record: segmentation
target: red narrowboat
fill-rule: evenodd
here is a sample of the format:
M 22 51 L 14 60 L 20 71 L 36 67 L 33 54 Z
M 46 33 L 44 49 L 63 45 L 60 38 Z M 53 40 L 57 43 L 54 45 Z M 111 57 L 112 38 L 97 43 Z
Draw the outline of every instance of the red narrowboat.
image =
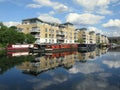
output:
M 77 50 L 78 46 L 77 44 L 48 44 L 47 46 L 46 44 L 45 52 L 53 52 L 62 51 L 66 51 L 69 50 L 67 51 L 72 50 Z

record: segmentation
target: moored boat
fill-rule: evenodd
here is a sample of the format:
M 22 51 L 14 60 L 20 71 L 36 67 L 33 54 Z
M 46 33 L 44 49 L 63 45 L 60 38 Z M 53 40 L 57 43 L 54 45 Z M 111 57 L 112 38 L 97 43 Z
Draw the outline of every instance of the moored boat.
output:
M 35 44 L 33 48 L 32 47 L 30 51 L 33 52 L 43 52 L 41 51 L 46 52 L 58 52 L 69 51 L 73 51 L 78 49 L 78 45 L 76 44 Z
M 29 48 L 34 46 L 31 44 L 9 44 L 6 49 L 8 51 L 29 51 Z
M 97 44 L 78 44 L 78 51 L 91 51 L 95 49 L 96 45 Z
M 46 45 L 45 52 L 57 52 L 70 51 L 77 50 L 78 46 L 77 44 L 48 44 L 50 45 Z

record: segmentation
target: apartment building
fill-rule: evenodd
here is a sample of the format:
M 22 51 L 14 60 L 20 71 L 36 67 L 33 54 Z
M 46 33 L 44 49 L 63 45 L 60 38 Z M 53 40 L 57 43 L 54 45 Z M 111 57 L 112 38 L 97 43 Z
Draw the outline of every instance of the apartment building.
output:
M 90 42 L 90 37 L 89 33 L 86 28 L 82 28 L 80 29 L 76 29 L 78 32 L 78 41 L 83 44 L 89 44 Z
M 74 35 L 74 39 L 75 41 L 73 42 L 77 42 L 79 37 L 78 36 L 79 30 L 76 29 Z
M 102 37 L 100 33 L 97 33 L 96 36 L 96 43 L 98 44 L 102 43 Z
M 96 33 L 94 31 L 90 31 L 89 33 L 90 37 L 89 40 L 90 38 L 90 44 L 96 44 Z
M 102 36 L 102 43 L 109 43 L 107 36 L 103 35 Z
M 105 44 L 109 43 L 109 41 L 107 37 L 108 36 L 103 35 L 99 33 L 97 33 L 96 36 L 96 41 L 98 44 L 103 43 L 107 43 Z
M 33 35 L 36 39 L 35 43 L 39 43 L 37 44 L 44 43 L 74 43 L 75 27 L 74 28 L 73 24 L 69 23 L 60 24 L 56 23 L 51 23 L 45 22 L 37 18 L 29 18 L 31 19 L 26 19 L 22 20 L 22 24 L 18 25 L 17 26 L 17 27 L 19 31 L 24 33 L 26 34 L 28 33 Z
M 102 35 L 99 33 L 96 34 L 94 31 L 89 31 L 85 28 L 80 28 L 82 29 L 76 29 L 75 33 L 76 31 L 77 34 L 76 35 L 77 39 L 76 40 L 82 44 L 96 44 L 105 43 L 109 43 L 107 36 L 103 35 Z

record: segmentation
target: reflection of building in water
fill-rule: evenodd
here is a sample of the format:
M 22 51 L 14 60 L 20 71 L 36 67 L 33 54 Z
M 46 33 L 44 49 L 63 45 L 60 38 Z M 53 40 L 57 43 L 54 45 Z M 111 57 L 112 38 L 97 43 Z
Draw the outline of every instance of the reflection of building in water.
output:
M 90 59 L 95 59 L 97 55 L 98 56 L 99 56 L 106 53 L 107 51 L 107 49 L 101 49 L 97 48 L 93 51 L 89 52 L 79 52 L 77 57 L 78 59 L 78 61 L 85 62 Z
M 75 63 L 75 59 L 74 59 L 76 56 L 76 52 L 65 52 L 61 53 L 57 53 L 51 54 L 46 54 L 46 55 L 39 58 L 34 58 L 36 59 L 30 62 L 25 62 L 18 66 L 16 67 L 20 69 L 21 69 L 26 73 L 30 73 L 37 74 L 43 71 L 55 68 L 60 66 L 64 66 L 64 68 L 68 68 L 72 67 Z
M 108 50 L 108 48 L 101 48 L 103 49 L 97 48 L 96 51 L 96 56 L 99 56 L 106 53 Z
M 93 51 L 91 52 L 90 53 L 89 59 L 90 57 L 90 59 L 94 59 L 96 57 L 96 53 L 97 52 Z
M 79 51 L 78 56 L 78 60 L 82 62 L 85 62 L 90 59 L 94 59 L 96 56 L 96 55 L 95 51 L 91 51 L 93 52 L 88 52 L 80 53 Z
M 102 54 L 106 53 L 106 49 L 101 50 L 99 49 L 95 49 L 95 51 L 89 52 L 70 52 L 54 53 L 46 53 L 45 56 L 37 57 L 32 61 L 30 62 L 25 62 L 18 66 L 17 67 L 17 68 L 22 69 L 24 73 L 28 73 L 32 74 L 31 73 L 36 75 L 40 73 L 41 72 L 51 69 L 55 69 L 54 68 L 62 66 L 63 67 L 67 69 L 71 68 L 75 63 L 76 61 L 85 62 L 90 59 L 95 59 L 97 55 L 98 56 Z
M 80 53 L 79 51 L 78 56 L 78 60 L 82 62 L 87 62 L 85 61 L 89 59 L 89 54 L 91 53 L 88 52 L 84 53 Z
M 108 48 L 103 48 L 102 50 L 101 48 L 101 53 L 104 54 L 108 51 Z

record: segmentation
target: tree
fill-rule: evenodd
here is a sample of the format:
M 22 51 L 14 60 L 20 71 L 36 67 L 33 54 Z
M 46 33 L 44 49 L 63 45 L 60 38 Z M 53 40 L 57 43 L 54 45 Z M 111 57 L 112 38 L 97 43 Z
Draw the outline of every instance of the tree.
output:
M 25 35 L 26 39 L 25 37 L 25 42 L 31 44 L 29 43 L 34 43 L 36 39 L 35 38 L 35 37 L 30 34 L 27 34 Z
M 8 46 L 6 45 L 11 44 L 22 43 L 20 44 L 25 43 L 29 43 L 29 44 L 34 42 L 36 39 L 30 34 L 25 34 L 21 32 L 19 32 L 17 31 L 17 27 L 13 26 L 9 27 L 4 26 L 1 22 L 0 24 L 0 46 Z
M 84 38 L 79 38 L 77 41 L 77 42 L 82 44 L 84 40 L 82 39 Z
M 17 27 L 15 26 L 11 26 L 10 29 L 17 30 Z

